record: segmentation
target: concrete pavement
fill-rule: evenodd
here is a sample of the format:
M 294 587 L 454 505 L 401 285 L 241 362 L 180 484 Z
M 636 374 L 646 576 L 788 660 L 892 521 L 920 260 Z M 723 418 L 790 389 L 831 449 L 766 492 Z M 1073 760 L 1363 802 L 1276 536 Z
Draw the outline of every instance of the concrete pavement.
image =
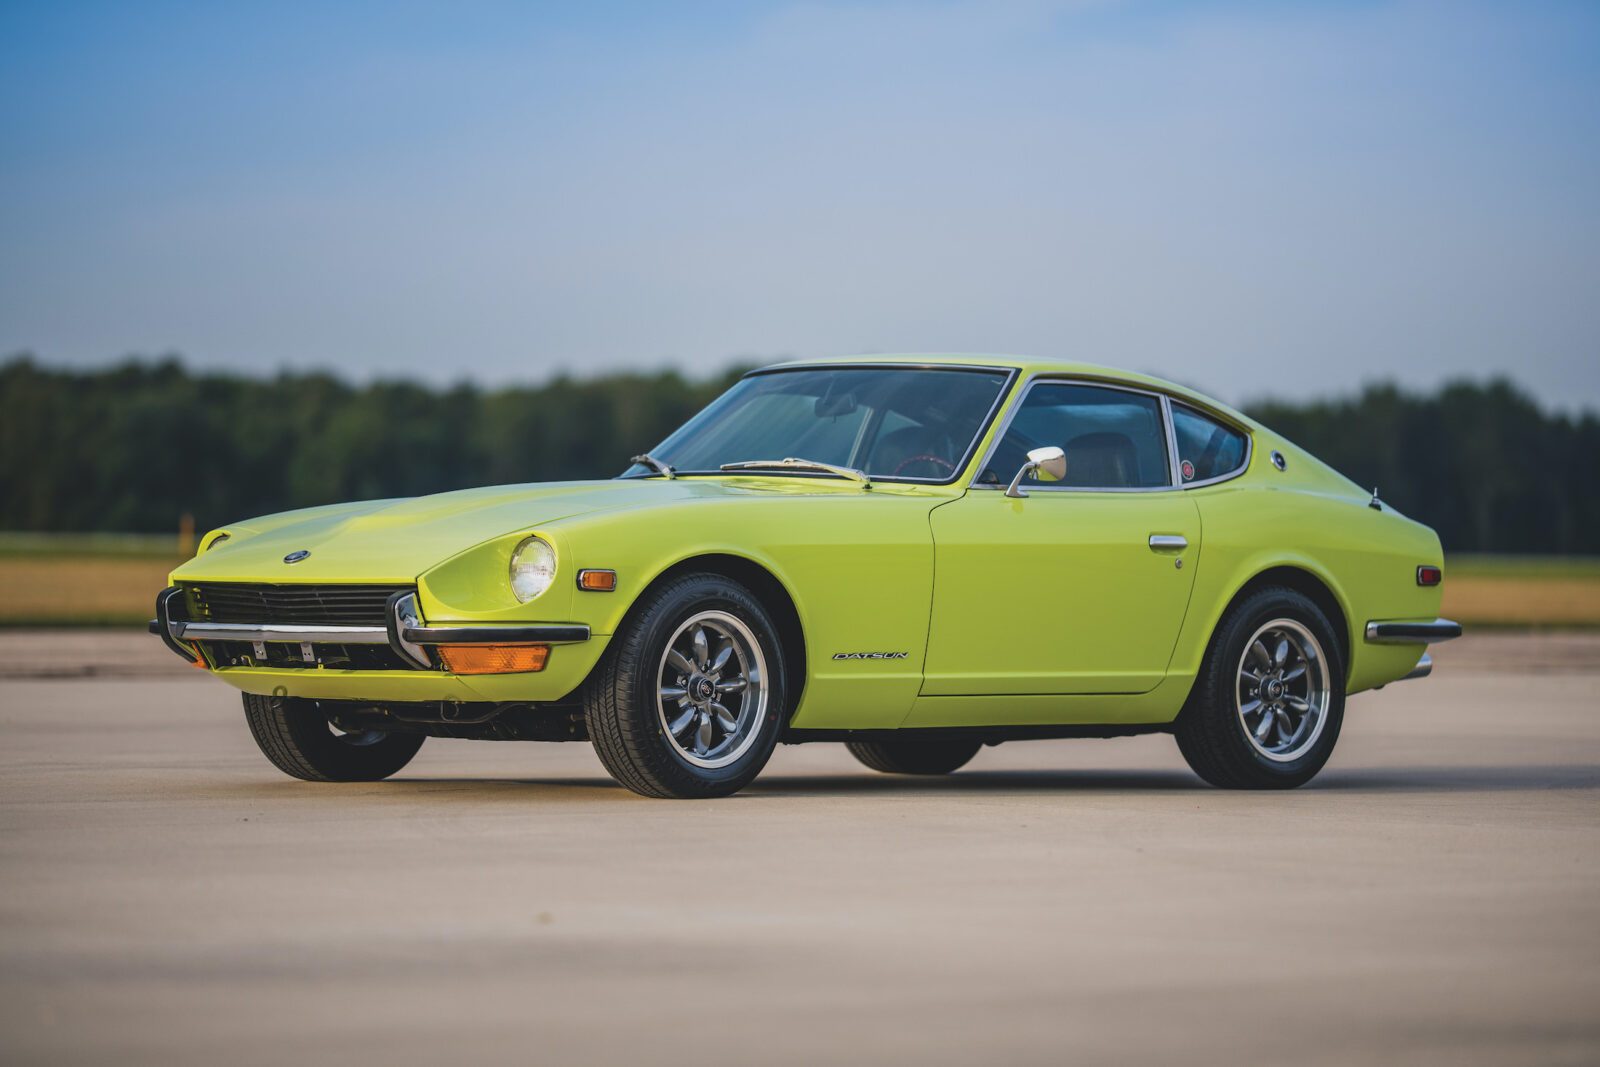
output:
M 0 1060 L 9 1063 L 817 1063 L 1034 1063 L 1231 1062 L 1593 1063 L 1600 1059 L 1600 637 L 1471 639 L 1440 647 L 1436 676 L 1353 698 L 1333 762 L 1309 788 L 1281 795 L 1209 790 L 1187 771 L 1169 738 L 1017 743 L 983 751 L 967 771 L 933 781 L 875 775 L 834 744 L 784 748 L 746 794 L 711 803 L 645 801 L 610 783 L 587 745 L 430 741 L 398 779 L 373 785 L 317 786 L 283 778 L 254 750 L 232 689 L 181 668 L 140 678 L 109 668 L 93 678 L 18 678 L 15 635 L 0 635 Z M 149 646 L 95 639 L 108 664 Z

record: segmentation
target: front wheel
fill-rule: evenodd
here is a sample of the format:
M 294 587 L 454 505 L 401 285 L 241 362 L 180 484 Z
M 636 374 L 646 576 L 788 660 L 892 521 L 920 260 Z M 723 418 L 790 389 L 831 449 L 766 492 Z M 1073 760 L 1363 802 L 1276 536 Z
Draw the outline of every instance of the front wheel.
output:
M 379 781 L 399 771 L 414 757 L 425 739 L 422 734 L 393 734 L 382 731 L 345 732 L 336 730 L 312 700 L 245 694 L 243 700 L 246 718 L 257 745 L 270 762 L 289 776 L 309 781 L 332 782 Z
M 1205 781 L 1223 788 L 1294 788 L 1317 775 L 1330 756 L 1340 731 L 1344 704 L 1344 664 L 1332 625 L 1313 601 L 1288 588 L 1268 588 L 1256 592 L 1230 610 L 1219 625 L 1194 688 L 1174 727 L 1180 750 L 1191 767 Z
M 643 796 L 684 799 L 723 796 L 736 792 L 755 778 L 774 750 L 785 705 L 785 679 L 782 647 L 776 626 L 762 604 L 744 587 L 718 574 L 692 574 L 672 580 L 644 597 L 614 638 L 585 692 L 585 711 L 589 733 L 602 764 L 618 782 Z

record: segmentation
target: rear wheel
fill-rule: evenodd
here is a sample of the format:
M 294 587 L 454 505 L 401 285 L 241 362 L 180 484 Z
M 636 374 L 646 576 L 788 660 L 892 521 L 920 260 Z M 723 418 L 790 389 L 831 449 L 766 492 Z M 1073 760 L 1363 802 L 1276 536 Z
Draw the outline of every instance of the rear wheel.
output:
M 736 792 L 755 778 L 774 750 L 785 705 L 784 660 L 776 626 L 760 602 L 740 584 L 716 574 L 692 574 L 671 581 L 646 595 L 618 632 L 585 691 L 585 711 L 589 733 L 602 764 L 617 781 L 643 796 L 682 799 L 722 796 Z
M 907 738 L 867 742 L 846 742 L 846 749 L 861 763 L 871 769 L 886 773 L 921 775 L 940 775 L 952 772 L 967 764 L 982 747 L 981 742 L 960 740 Z
M 1294 788 L 1312 779 L 1330 757 L 1340 729 L 1344 704 L 1344 666 L 1333 628 L 1321 610 L 1305 595 L 1287 588 L 1264 588 L 1232 608 L 1221 622 L 1194 688 L 1174 727 L 1180 750 L 1193 770 L 1209 783 L 1226 788 Z
M 245 694 L 243 699 L 246 718 L 258 747 L 276 767 L 292 777 L 310 781 L 333 782 L 378 781 L 398 772 L 413 758 L 425 738 L 420 734 L 392 734 L 382 731 L 343 732 L 334 728 L 312 700 Z

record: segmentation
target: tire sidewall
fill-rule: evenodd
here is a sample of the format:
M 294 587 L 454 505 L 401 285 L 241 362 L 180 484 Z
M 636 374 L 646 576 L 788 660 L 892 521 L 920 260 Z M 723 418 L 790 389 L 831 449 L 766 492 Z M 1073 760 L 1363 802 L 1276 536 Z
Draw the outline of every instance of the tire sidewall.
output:
M 775 747 L 785 711 L 786 682 L 782 644 L 775 623 L 757 599 L 734 581 L 712 575 L 697 575 L 674 586 L 637 618 L 634 639 L 639 652 L 617 680 L 625 688 L 631 713 L 636 716 L 643 735 L 652 738 L 659 751 L 659 768 L 673 777 L 721 792 L 721 787 L 746 784 L 765 765 Z M 660 664 L 669 639 L 688 618 L 712 609 L 727 612 L 742 621 L 760 644 L 768 680 L 767 702 L 755 741 L 740 758 L 723 767 L 705 768 L 686 761 L 667 735 L 657 706 Z
M 1298 786 L 1316 775 L 1329 759 L 1340 733 L 1345 702 L 1344 665 L 1341 648 L 1328 619 L 1315 603 L 1301 593 L 1286 589 L 1268 589 L 1255 594 L 1229 615 L 1213 652 L 1218 657 L 1207 677 L 1214 691 L 1207 694 L 1212 728 L 1224 731 L 1233 756 L 1250 764 L 1251 773 L 1267 782 Z M 1278 619 L 1288 619 L 1304 625 L 1316 638 L 1328 667 L 1329 701 L 1321 734 L 1310 749 L 1293 761 L 1273 761 L 1258 751 L 1246 736 L 1236 708 L 1239 665 L 1249 640 L 1261 626 Z
M 243 700 L 246 719 L 256 744 L 269 761 L 290 776 L 310 781 L 335 782 L 371 782 L 390 777 L 409 763 L 426 739 L 420 734 L 388 733 L 367 744 L 353 744 L 333 734 L 328 718 L 314 700 L 300 698 L 245 694 Z

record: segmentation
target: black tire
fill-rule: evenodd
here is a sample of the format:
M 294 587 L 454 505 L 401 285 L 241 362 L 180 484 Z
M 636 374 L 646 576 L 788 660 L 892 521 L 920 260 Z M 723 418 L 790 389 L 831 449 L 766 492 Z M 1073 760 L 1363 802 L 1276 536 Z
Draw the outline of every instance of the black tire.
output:
M 370 731 L 360 734 L 336 734 L 313 700 L 245 694 L 243 699 L 246 718 L 257 746 L 273 765 L 291 777 L 318 782 L 357 782 L 382 780 L 401 770 L 414 757 L 425 739 L 424 735 Z
M 1281 789 L 1302 786 L 1319 772 L 1333 751 L 1340 730 L 1345 701 L 1343 653 L 1332 624 L 1314 602 L 1297 591 L 1279 586 L 1260 589 L 1232 607 L 1220 622 L 1193 689 L 1173 729 L 1181 752 L 1194 772 L 1211 785 L 1234 789 Z M 1306 669 L 1299 676 L 1308 679 L 1302 692 L 1292 680 L 1273 690 L 1252 682 L 1252 678 L 1292 675 L 1297 656 Z M 1267 645 L 1289 644 L 1287 672 Z M 1322 709 L 1316 720 L 1296 710 L 1294 702 Z M 1318 658 L 1322 660 L 1320 688 L 1311 689 Z M 1249 647 L 1258 644 L 1268 653 L 1265 663 Z M 1294 721 L 1304 724 L 1305 732 L 1282 725 Z M 1266 754 L 1282 738 L 1281 750 Z M 1261 743 L 1251 740 L 1265 730 Z M 1325 704 L 1316 694 L 1326 694 Z
M 924 739 L 909 738 L 878 741 L 846 741 L 846 748 L 860 763 L 873 770 L 885 773 L 916 775 L 941 775 L 950 773 L 967 764 L 982 747 L 981 742 L 956 739 Z
M 657 798 L 688 799 L 727 796 L 751 782 L 769 760 L 780 731 L 787 693 L 782 643 L 777 627 L 761 603 L 745 587 L 722 575 L 698 573 L 675 578 L 648 592 L 632 610 L 585 687 L 584 702 L 588 731 L 599 759 L 616 781 L 642 796 Z M 684 692 L 676 701 L 657 695 L 663 688 L 677 688 L 669 649 L 692 637 L 696 625 L 706 632 L 711 663 L 726 646 L 735 649 L 723 670 L 743 672 L 731 675 L 694 670 L 685 674 Z M 726 731 L 713 709 L 720 706 L 737 728 Z M 673 735 L 670 728 L 692 715 L 690 730 Z M 717 691 L 709 703 L 696 703 L 702 696 L 707 681 Z M 743 691 L 722 693 L 721 684 L 747 682 Z

